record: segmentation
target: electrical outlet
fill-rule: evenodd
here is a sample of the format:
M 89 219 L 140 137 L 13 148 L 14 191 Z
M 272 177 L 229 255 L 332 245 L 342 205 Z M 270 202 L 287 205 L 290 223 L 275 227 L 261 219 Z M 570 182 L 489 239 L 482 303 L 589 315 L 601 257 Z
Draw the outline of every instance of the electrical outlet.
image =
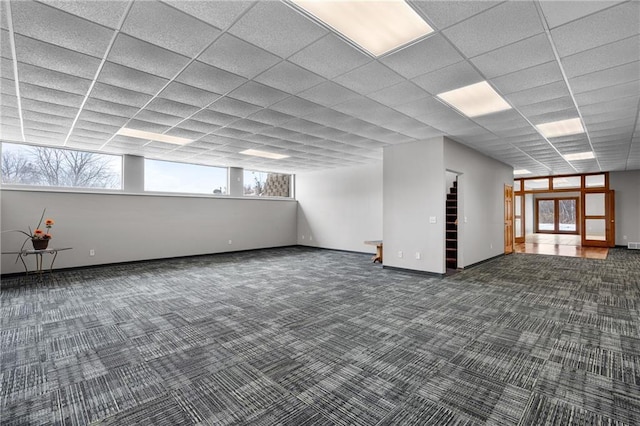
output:
M 430 216 L 429 219 L 429 223 L 433 224 L 437 223 L 437 217 L 435 216 Z
M 403 253 L 402 251 L 398 251 L 397 256 L 399 257 L 397 258 L 401 258 L 403 257 Z
M 311 234 L 309 237 L 310 242 L 311 241 L 313 240 L 313 236 Z
M 493 247 L 493 244 L 490 244 L 490 249 L 494 248 Z
M 95 251 L 94 249 L 90 249 L 89 252 L 89 256 L 93 256 L 91 257 L 95 256 Z
M 467 216 L 464 216 L 464 223 L 467 223 L 468 219 L 467 221 Z
M 623 237 L 623 240 L 627 240 L 627 236 L 625 234 Z
M 302 234 L 301 239 L 304 240 L 305 238 L 304 234 L 303 236 Z
M 420 252 L 416 252 L 415 255 L 416 260 L 420 260 L 421 258 L 421 254 Z
M 232 240 L 230 240 L 232 239 L 228 240 L 228 244 L 231 245 L 232 245 Z

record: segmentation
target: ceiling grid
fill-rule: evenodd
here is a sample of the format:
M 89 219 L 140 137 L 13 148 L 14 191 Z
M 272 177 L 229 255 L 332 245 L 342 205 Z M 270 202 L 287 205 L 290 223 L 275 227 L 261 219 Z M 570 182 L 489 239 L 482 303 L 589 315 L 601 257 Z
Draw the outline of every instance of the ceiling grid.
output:
M 434 31 L 380 57 L 373 57 L 288 1 L 121 0 L 98 2 L 89 0 L 61 1 L 4 0 L 2 6 L 2 55 L 0 137 L 5 140 L 220 166 L 256 168 L 295 173 L 380 161 L 384 146 L 445 136 L 519 169 L 528 169 L 532 176 L 640 168 L 640 134 L 638 128 L 640 101 L 640 1 L 571 1 L 531 0 L 517 1 L 408 1 L 409 5 Z M 438 94 L 485 81 L 513 108 L 479 117 L 467 117 L 439 99 Z M 586 132 L 562 137 L 544 137 L 535 127 L 541 123 L 579 118 Z M 186 146 L 138 139 L 117 134 L 124 127 L 194 140 Z M 246 148 L 289 156 L 278 161 L 239 154 Z M 563 155 L 593 150 L 596 159 L 567 161 Z

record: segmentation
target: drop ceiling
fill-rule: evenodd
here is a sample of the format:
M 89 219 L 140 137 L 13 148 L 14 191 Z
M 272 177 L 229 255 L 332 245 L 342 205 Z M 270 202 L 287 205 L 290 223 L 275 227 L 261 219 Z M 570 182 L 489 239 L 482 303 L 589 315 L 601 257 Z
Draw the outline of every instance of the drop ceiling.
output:
M 435 31 L 408 46 L 376 58 L 364 52 L 285 1 L 2 1 L 1 34 L 1 107 L 0 136 L 2 140 L 119 154 L 132 154 L 154 159 L 297 173 L 380 161 L 385 146 L 446 136 L 534 176 L 640 169 L 640 131 L 638 127 L 640 94 L 640 1 L 410 1 L 410 5 Z M 471 119 L 437 99 L 437 94 L 486 80 L 513 108 Z M 582 120 L 586 133 L 546 139 L 535 129 L 537 124 L 573 118 Z M 191 143 L 181 146 L 138 139 L 116 134 L 123 127 L 191 139 Z M 246 156 L 239 152 L 251 149 L 288 156 L 278 160 Z M 568 162 L 562 155 L 593 150 L 595 159 Z

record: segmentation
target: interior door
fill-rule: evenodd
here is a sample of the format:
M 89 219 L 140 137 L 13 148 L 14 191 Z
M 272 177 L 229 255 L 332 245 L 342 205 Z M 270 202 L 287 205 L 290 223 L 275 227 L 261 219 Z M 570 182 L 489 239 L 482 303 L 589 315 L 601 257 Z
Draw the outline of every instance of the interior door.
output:
M 524 210 L 524 195 L 514 195 L 514 223 L 515 243 L 525 243 L 525 233 Z
M 513 218 L 514 214 L 513 195 L 513 187 L 505 184 L 504 191 L 504 220 L 505 226 L 504 230 L 505 244 L 504 253 L 507 254 L 513 253 L 514 247 L 514 235 Z
M 615 197 L 614 190 L 591 190 L 583 192 L 582 196 L 583 198 L 582 203 L 584 211 L 582 225 L 582 246 L 615 247 L 615 212 L 614 207 Z

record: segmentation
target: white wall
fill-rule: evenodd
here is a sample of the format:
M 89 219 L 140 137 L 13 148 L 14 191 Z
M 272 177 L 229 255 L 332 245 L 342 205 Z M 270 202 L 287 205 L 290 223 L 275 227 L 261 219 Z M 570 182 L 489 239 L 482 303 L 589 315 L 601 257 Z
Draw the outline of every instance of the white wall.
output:
M 616 228 L 616 236 L 615 241 L 616 245 L 622 245 L 626 246 L 629 242 L 640 242 L 640 170 L 628 171 L 610 172 L 610 188 L 615 190 L 615 206 Z
M 504 253 L 504 184 L 513 186 L 513 171 L 512 167 L 477 152 L 448 138 L 444 138 L 444 164 L 446 169 L 458 172 L 459 210 L 461 218 L 459 218 L 458 267 L 464 267 Z
M 376 163 L 369 165 L 327 170 L 296 175 L 296 196 L 298 201 L 297 244 L 325 248 L 374 253 L 376 247 L 362 244 L 366 240 L 382 240 L 382 163 Z
M 1 190 L 2 230 L 32 228 L 36 226 L 43 209 L 47 209 L 46 215 L 56 221 L 50 246 L 62 247 L 69 246 L 74 250 L 60 252 L 55 267 L 60 268 L 241 250 L 292 245 L 296 244 L 296 202 L 292 200 L 247 199 L 82 193 Z M 24 239 L 19 233 L 3 233 L 1 243 L 3 252 L 18 249 Z M 14 264 L 15 256 L 2 255 L 2 273 L 23 272 L 22 264 Z M 89 249 L 95 249 L 95 257 L 89 257 Z
M 383 252 L 385 266 L 437 273 L 445 273 L 445 169 L 443 163 L 443 137 L 422 141 L 388 146 L 384 148 L 383 183 Z M 429 223 L 429 218 L 434 216 L 436 223 Z M 416 253 L 420 253 L 420 259 L 416 259 Z

